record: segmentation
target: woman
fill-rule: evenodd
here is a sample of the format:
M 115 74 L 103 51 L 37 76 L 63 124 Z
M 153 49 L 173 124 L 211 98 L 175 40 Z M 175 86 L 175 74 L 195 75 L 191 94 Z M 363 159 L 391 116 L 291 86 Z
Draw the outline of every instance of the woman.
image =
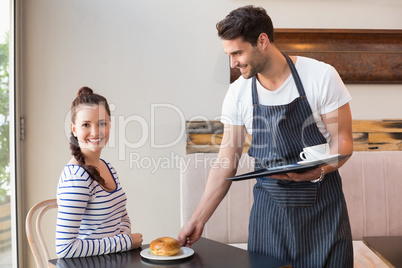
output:
M 71 130 L 70 147 L 73 157 L 64 168 L 60 176 L 57 193 L 58 209 L 58 214 L 56 232 L 56 251 L 59 258 L 81 257 L 106 254 L 138 248 L 143 241 L 141 233 L 131 233 L 131 224 L 126 208 L 127 197 L 121 186 L 116 172 L 112 165 L 100 158 L 102 150 L 108 141 L 110 132 L 110 110 L 107 100 L 102 96 L 93 93 L 92 89 L 83 86 L 79 91 L 71 107 Z

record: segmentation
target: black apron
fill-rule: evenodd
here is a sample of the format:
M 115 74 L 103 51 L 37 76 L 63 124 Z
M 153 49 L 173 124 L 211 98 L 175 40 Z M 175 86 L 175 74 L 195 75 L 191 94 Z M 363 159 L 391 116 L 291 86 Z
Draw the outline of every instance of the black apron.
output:
M 353 267 L 353 254 L 351 232 L 341 181 L 338 171 L 326 174 L 323 181 L 316 183 L 308 182 L 297 182 L 273 179 L 268 177 L 258 178 L 254 188 L 254 202 L 250 217 L 248 246 L 250 251 L 259 253 L 292 262 L 293 267 Z M 327 142 L 317 126 L 305 94 L 304 89 L 294 64 L 288 56 L 284 55 L 291 70 L 299 95 L 295 100 L 288 104 L 275 106 L 265 106 L 259 104 L 256 84 L 256 76 L 252 77 L 253 125 L 252 141 L 248 154 L 255 158 L 255 171 L 271 167 L 300 162 L 299 154 L 305 147 L 320 144 Z

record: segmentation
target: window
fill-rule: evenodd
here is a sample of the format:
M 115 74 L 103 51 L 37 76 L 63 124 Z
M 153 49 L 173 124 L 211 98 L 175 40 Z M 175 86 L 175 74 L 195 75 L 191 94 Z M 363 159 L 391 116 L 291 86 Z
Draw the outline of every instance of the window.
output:
M 10 0 L 0 0 L 0 267 L 10 267 L 14 266 L 12 256 L 16 255 L 12 253 L 12 226 L 11 222 L 12 218 L 11 214 L 11 200 L 13 193 L 11 185 L 12 183 L 10 172 L 10 109 L 13 105 L 10 106 L 9 89 L 9 47 L 10 25 Z

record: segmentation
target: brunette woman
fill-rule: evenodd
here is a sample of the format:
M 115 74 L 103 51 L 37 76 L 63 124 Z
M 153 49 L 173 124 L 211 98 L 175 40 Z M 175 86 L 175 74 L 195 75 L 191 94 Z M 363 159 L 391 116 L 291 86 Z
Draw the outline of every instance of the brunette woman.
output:
M 59 258 L 81 257 L 106 254 L 129 250 L 140 247 L 142 242 L 142 235 L 138 233 L 131 233 L 131 223 L 126 208 L 126 195 L 122 188 L 116 171 L 111 164 L 100 158 L 101 153 L 109 138 L 110 128 L 110 109 L 107 101 L 103 96 L 96 94 L 89 87 L 83 87 L 79 91 L 71 107 L 71 130 L 70 147 L 73 157 L 64 168 L 60 176 L 57 193 L 58 211 L 56 234 L 56 251 Z

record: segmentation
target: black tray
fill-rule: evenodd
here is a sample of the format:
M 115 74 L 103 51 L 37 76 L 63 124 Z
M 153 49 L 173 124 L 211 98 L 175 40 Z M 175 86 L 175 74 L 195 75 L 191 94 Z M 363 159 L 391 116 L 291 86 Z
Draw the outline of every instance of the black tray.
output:
M 292 164 L 276 167 L 265 169 L 266 170 L 255 171 L 239 175 L 234 177 L 228 178 L 225 180 L 238 181 L 260 177 L 264 177 L 274 175 L 287 173 L 294 172 L 300 172 L 305 171 L 330 164 L 339 162 L 349 157 L 350 155 L 341 155 L 335 158 L 328 160 L 322 161 L 318 160 L 312 164 L 306 165 L 297 164 Z

